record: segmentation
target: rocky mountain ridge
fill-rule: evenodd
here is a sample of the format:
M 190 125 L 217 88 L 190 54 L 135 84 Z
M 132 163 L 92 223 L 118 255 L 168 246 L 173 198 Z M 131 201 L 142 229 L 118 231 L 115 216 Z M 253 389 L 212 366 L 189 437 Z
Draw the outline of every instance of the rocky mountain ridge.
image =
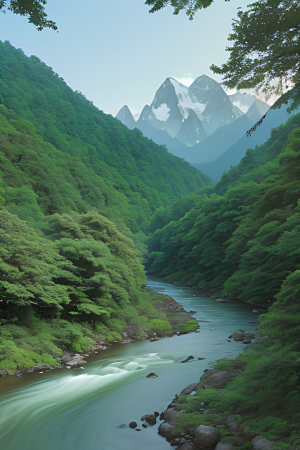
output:
M 239 140 L 254 123 L 268 110 L 269 106 L 252 95 L 238 92 L 229 96 L 218 82 L 205 75 L 201 75 L 188 87 L 170 77 L 165 80 L 156 92 L 153 100 L 150 105 L 145 105 L 141 113 L 133 116 L 127 105 L 121 108 L 116 117 L 130 129 L 138 128 L 143 134 L 157 143 L 166 145 L 170 152 L 185 159 L 193 164 L 213 161 L 225 152 L 232 145 Z

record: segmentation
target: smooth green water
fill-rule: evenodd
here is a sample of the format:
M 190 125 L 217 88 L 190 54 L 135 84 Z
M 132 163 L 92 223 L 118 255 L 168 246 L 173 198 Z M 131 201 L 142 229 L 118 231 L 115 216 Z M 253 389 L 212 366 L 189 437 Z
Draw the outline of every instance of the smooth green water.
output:
M 228 335 L 240 328 L 251 332 L 255 328 L 258 314 L 252 312 L 253 306 L 231 303 L 223 304 L 217 303 L 214 298 L 200 297 L 197 289 L 180 287 L 170 284 L 151 280 L 147 283 L 156 290 L 172 296 L 188 310 L 198 311 L 195 315 L 201 326 L 201 332 L 161 339 L 156 342 L 140 341 L 124 345 L 115 345 L 107 351 L 91 356 L 83 369 L 72 370 L 62 369 L 42 374 L 37 373 L 25 375 L 21 378 L 10 377 L 0 378 L 1 393 L 0 406 L 0 446 L 6 450 L 117 450 L 170 450 L 170 445 L 156 433 L 158 425 L 137 431 L 118 426 L 135 420 L 141 426 L 140 417 L 144 414 L 164 410 L 176 394 L 189 384 L 198 381 L 208 362 L 224 357 L 235 358 L 244 348 L 243 343 L 227 342 Z M 206 358 L 201 361 L 196 360 L 182 365 L 180 361 L 190 355 Z M 158 378 L 145 378 L 150 371 L 158 374 Z

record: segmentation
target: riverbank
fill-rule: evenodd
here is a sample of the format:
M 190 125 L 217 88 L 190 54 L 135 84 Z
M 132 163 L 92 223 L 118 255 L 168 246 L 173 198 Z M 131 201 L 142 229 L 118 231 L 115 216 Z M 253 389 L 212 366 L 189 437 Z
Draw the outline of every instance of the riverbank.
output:
M 148 314 L 151 314 L 144 326 L 138 323 L 130 323 L 122 330 L 109 330 L 102 326 L 102 331 L 106 331 L 106 334 L 102 333 L 98 334 L 87 324 L 82 328 L 83 337 L 86 341 L 84 351 L 72 351 L 72 341 L 69 346 L 58 344 L 55 334 L 46 336 L 47 340 L 43 345 L 44 349 L 49 351 L 50 344 L 55 342 L 57 355 L 52 355 L 36 346 L 26 346 L 26 339 L 22 343 L 22 336 L 26 337 L 26 332 L 38 341 L 43 339 L 45 332 L 45 324 L 36 320 L 27 330 L 15 325 L 7 326 L 7 334 L 10 338 L 9 331 L 14 340 L 6 341 L 6 345 L 15 357 L 8 362 L 8 366 L 3 368 L 6 355 L 0 355 L 0 376 L 14 375 L 20 377 L 25 372 L 31 373 L 36 372 L 43 373 L 64 367 L 70 369 L 79 367 L 87 363 L 86 359 L 93 354 L 104 351 L 111 347 L 114 343 L 127 344 L 135 341 L 148 339 L 152 342 L 164 337 L 188 333 L 197 330 L 199 326 L 198 322 L 192 317 L 195 311 L 187 311 L 170 296 L 158 293 L 147 287 L 145 288 L 151 297 L 151 306 L 155 308 L 156 314 L 149 308 Z
M 158 428 L 158 433 L 165 438 L 177 450 L 291 450 L 298 450 L 300 446 L 299 422 L 295 418 L 300 415 L 289 408 L 274 409 L 269 403 L 269 388 L 259 372 L 259 359 L 267 356 L 273 343 L 267 336 L 256 337 L 239 357 L 233 360 L 225 358 L 218 360 L 216 365 L 210 369 L 205 369 L 203 374 L 198 381 L 189 385 L 173 398 L 167 409 L 161 414 L 160 419 L 164 421 Z M 257 360 L 258 371 L 255 375 L 256 364 Z M 277 395 L 275 389 L 272 394 Z M 265 373 L 266 380 L 269 374 Z
M 176 392 L 180 393 L 186 386 L 198 380 L 203 371 L 212 367 L 209 362 L 225 357 L 235 359 L 244 347 L 243 342 L 227 338 L 237 327 L 254 333 L 258 314 L 253 312 L 252 306 L 232 303 L 217 303 L 216 299 L 200 296 L 197 288 L 176 287 L 174 284 L 161 282 L 155 279 L 148 279 L 147 283 L 153 290 L 170 296 L 187 311 L 197 311 L 194 316 L 201 326 L 199 333 L 190 333 L 150 342 L 150 339 L 139 339 L 129 345 L 115 343 L 106 350 L 91 355 L 86 359 L 87 363 L 73 370 L 64 368 L 46 373 L 26 373 L 21 377 L 2 377 L 1 382 L 0 409 L 5 412 L 0 419 L 0 427 L 7 433 L 0 437 L 0 445 L 7 450 L 39 450 L 41 441 L 46 450 L 83 450 L 93 450 L 99 446 L 113 450 L 125 449 L 136 450 L 170 450 L 170 444 L 156 432 L 159 424 L 146 428 L 142 427 L 141 416 L 156 411 L 163 412 Z M 140 432 L 130 429 L 128 425 L 132 421 L 137 421 Z M 155 378 L 147 378 L 148 374 L 153 372 L 159 376 Z M 190 355 L 194 356 L 193 360 L 182 364 Z M 123 423 L 127 426 L 119 428 Z

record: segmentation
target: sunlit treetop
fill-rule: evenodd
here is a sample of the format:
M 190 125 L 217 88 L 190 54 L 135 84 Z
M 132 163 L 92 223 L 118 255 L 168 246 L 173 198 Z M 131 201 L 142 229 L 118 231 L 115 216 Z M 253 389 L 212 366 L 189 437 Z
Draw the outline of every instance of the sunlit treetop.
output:
M 0 12 L 4 13 L 8 10 L 16 14 L 28 17 L 28 22 L 36 26 L 38 31 L 40 31 L 44 28 L 49 28 L 57 31 L 57 26 L 55 22 L 51 20 L 48 20 L 47 15 L 45 11 L 46 0 L 0 0 Z
M 249 5 L 246 11 L 238 10 L 237 19 L 232 20 L 233 33 L 229 35 L 228 40 L 234 44 L 226 48 L 230 54 L 227 62 L 218 67 L 214 64 L 209 68 L 215 73 L 223 75 L 223 84 L 230 88 L 245 89 L 254 88 L 263 92 L 268 96 L 274 94 L 278 96 L 290 89 L 281 99 L 281 103 L 288 103 L 291 110 L 298 107 L 300 102 L 300 0 L 260 0 Z M 191 21 L 196 12 L 211 5 L 214 0 L 146 0 L 145 4 L 152 6 L 150 12 L 158 11 L 168 5 L 173 6 L 175 15 L 184 10 Z

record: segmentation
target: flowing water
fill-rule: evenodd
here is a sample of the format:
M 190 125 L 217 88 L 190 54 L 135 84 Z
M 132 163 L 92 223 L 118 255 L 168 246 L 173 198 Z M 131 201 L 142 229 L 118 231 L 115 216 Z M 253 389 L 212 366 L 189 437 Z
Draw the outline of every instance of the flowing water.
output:
M 140 341 L 124 345 L 116 344 L 107 351 L 91 356 L 83 369 L 69 370 L 63 369 L 41 374 L 37 373 L 25 375 L 21 378 L 5 377 L 0 378 L 0 447 L 7 450 L 170 450 L 170 445 L 156 433 L 158 425 L 145 429 L 141 427 L 140 417 L 147 413 L 164 410 L 177 393 L 191 383 L 198 382 L 205 368 L 211 367 L 208 363 L 223 357 L 235 358 L 245 346 L 240 342 L 227 342 L 228 335 L 239 328 L 252 332 L 257 325 L 258 313 L 252 313 L 253 307 L 243 304 L 230 302 L 226 304 L 217 303 L 214 298 L 201 297 L 197 288 L 185 288 L 149 279 L 148 284 L 155 290 L 168 294 L 183 305 L 186 310 L 196 311 L 195 318 L 200 322 L 200 333 L 194 333 L 162 339 L 156 342 Z M 120 428 L 123 423 L 127 425 L 131 421 L 136 421 L 142 431 L 131 430 L 128 426 Z M 188 355 L 193 355 L 196 359 L 186 364 L 180 364 Z M 149 372 L 157 372 L 158 378 L 145 378 Z M 198 356 L 206 359 L 198 361 Z

